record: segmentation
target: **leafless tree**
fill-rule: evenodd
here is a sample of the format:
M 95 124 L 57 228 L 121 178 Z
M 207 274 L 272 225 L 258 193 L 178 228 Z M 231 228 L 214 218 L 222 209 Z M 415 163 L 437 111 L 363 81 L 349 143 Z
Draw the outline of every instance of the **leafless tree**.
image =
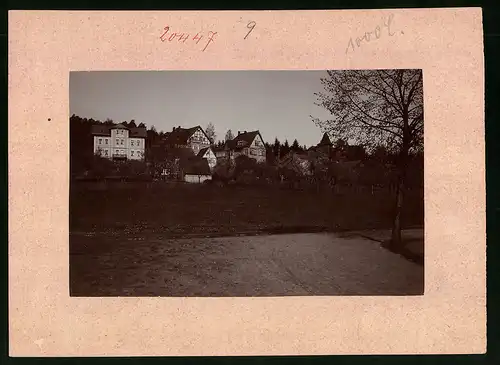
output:
M 225 137 L 225 141 L 231 140 L 235 137 L 234 136 L 231 129 L 229 129 L 226 133 Z
M 212 144 L 215 143 L 216 134 L 214 125 L 210 122 L 207 126 L 205 130 L 205 132 L 207 136 Z
M 404 195 L 406 173 L 410 154 L 423 150 L 423 131 L 424 123 L 423 112 L 423 76 L 421 70 L 349 70 L 347 71 L 328 71 L 328 76 L 322 79 L 323 91 L 315 94 L 317 98 L 316 105 L 326 108 L 331 114 L 333 118 L 326 120 L 312 119 L 318 126 L 333 137 L 351 141 L 368 147 L 383 146 L 397 154 L 398 184 L 391 240 L 390 244 L 394 248 L 402 247 L 401 232 L 401 218 Z

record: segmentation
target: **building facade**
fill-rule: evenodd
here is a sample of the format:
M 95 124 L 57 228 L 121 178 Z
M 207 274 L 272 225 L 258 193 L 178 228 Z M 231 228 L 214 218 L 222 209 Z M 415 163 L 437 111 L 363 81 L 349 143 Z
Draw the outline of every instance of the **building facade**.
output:
M 212 147 L 206 147 L 204 148 L 203 148 L 199 151 L 198 156 L 199 157 L 206 159 L 211 170 L 212 169 L 214 168 L 217 162 L 217 159 Z
M 223 148 L 217 149 L 215 153 L 218 161 L 228 160 L 232 161 L 239 156 L 243 155 L 253 159 L 260 163 L 266 163 L 266 148 L 262 137 L 259 131 L 246 132 L 246 131 L 242 132 L 238 131 L 238 135 L 231 140 L 227 140 Z
M 144 160 L 146 133 L 146 128 L 130 128 L 126 127 L 122 124 L 116 125 L 94 125 L 92 130 L 94 150 L 94 154 L 106 158 L 118 160 Z
M 174 148 L 188 148 L 192 149 L 195 155 L 199 154 L 200 150 L 207 148 L 211 146 L 211 142 L 204 130 L 200 126 L 196 126 L 191 128 L 181 128 L 180 126 L 173 128 L 172 132 L 165 133 L 164 137 L 164 141 L 167 147 Z

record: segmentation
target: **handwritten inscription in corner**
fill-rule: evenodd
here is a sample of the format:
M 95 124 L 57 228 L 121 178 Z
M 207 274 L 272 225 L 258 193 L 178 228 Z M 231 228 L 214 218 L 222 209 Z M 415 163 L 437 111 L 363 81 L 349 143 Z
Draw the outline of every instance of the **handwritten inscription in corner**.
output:
M 248 32 L 244 38 L 244 39 L 248 39 L 247 38 L 249 35 L 254 29 L 256 25 L 256 22 L 255 21 L 251 21 L 247 24 L 247 28 L 250 30 Z
M 200 51 L 205 51 L 210 44 L 214 42 L 214 38 L 217 34 L 217 32 L 209 31 L 206 35 L 202 32 L 196 33 L 191 39 L 191 34 L 185 33 L 175 32 L 171 32 L 169 25 L 164 28 L 164 33 L 160 37 L 161 42 L 172 42 L 176 41 L 182 43 L 190 42 L 197 44 L 204 39 L 205 39 L 201 44 L 205 46 Z
M 383 19 L 382 24 L 376 26 L 375 29 L 364 33 L 364 35 L 354 38 L 350 37 L 346 51 L 346 55 L 349 51 L 354 52 L 356 48 L 361 48 L 362 44 L 371 42 L 380 38 L 385 35 L 387 35 L 391 37 L 397 34 L 392 28 L 394 16 L 393 13 L 386 18 Z M 400 30 L 399 34 L 404 34 L 404 32 Z

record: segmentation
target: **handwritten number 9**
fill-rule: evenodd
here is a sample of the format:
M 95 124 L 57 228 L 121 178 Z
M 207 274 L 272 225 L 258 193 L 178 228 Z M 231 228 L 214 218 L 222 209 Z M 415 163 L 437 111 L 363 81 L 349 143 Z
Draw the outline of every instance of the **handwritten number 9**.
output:
M 251 32 L 252 32 L 256 25 L 256 22 L 254 21 L 250 21 L 247 25 L 247 27 L 249 30 L 247 34 L 244 38 L 245 40 Z

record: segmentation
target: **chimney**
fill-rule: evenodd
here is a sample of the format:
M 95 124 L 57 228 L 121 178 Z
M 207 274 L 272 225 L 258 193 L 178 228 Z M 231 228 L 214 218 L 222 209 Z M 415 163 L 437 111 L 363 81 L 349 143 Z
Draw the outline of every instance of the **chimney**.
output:
M 244 131 L 245 135 L 247 132 L 248 131 Z
M 179 125 L 178 128 L 179 129 L 182 127 Z
M 238 135 L 242 134 L 240 133 L 242 132 L 238 131 Z
M 175 131 L 175 125 L 172 129 L 172 131 Z

